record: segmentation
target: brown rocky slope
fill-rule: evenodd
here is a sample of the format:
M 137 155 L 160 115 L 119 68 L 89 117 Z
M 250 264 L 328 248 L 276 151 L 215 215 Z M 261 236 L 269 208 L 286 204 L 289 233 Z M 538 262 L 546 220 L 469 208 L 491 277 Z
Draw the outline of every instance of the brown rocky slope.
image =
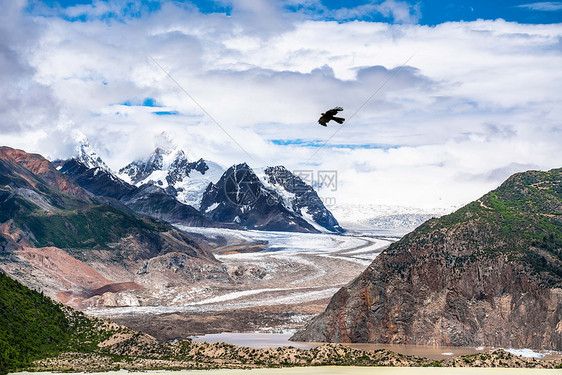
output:
M 408 344 L 511 347 L 562 350 L 562 168 L 546 172 L 532 171 L 513 175 L 497 189 L 451 214 L 438 219 L 431 219 L 383 252 L 358 278 L 335 294 L 326 310 L 292 338 L 296 341 L 397 343 Z

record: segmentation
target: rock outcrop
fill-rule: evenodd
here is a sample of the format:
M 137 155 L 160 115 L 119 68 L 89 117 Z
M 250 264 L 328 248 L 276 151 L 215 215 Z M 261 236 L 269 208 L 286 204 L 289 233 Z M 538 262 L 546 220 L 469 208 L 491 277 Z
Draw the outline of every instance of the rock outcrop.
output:
M 298 341 L 342 342 L 365 342 L 440 345 L 513 347 L 562 350 L 562 168 L 546 172 L 530 171 L 512 176 L 497 189 L 449 215 L 428 221 L 383 252 L 358 278 L 335 294 L 326 310 L 291 339 Z

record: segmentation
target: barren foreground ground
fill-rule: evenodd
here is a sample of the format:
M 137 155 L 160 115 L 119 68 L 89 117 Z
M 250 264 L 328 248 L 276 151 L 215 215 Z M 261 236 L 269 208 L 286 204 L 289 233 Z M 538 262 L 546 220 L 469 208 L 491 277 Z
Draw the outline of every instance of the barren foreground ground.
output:
M 493 368 L 454 368 L 454 371 L 449 367 L 445 368 L 425 367 L 377 367 L 374 369 L 369 367 L 349 366 L 342 367 L 334 366 L 327 366 L 325 367 L 308 367 L 265 369 L 254 369 L 250 371 L 246 369 L 212 370 L 206 370 L 205 375 L 317 375 L 371 375 L 375 373 L 379 375 L 439 375 L 443 374 L 470 375 L 541 375 L 558 374 L 560 370 L 554 369 L 531 369 Z M 179 375 L 190 375 L 199 374 L 198 370 L 182 371 L 154 371 L 150 374 L 157 375 L 166 375 L 170 374 Z M 92 373 L 92 375 L 122 375 L 122 372 L 112 371 L 101 373 Z M 27 372 L 22 372 L 21 375 L 32 375 L 35 373 Z M 44 372 L 45 375 L 49 375 L 57 373 Z
M 169 285 L 151 296 L 152 303 L 142 303 L 138 306 L 110 307 L 97 307 L 87 310 L 88 314 L 109 317 L 119 323 L 148 333 L 161 339 L 185 338 L 190 335 L 231 331 L 252 331 L 296 329 L 325 308 L 330 298 L 339 288 L 358 276 L 393 239 L 313 234 L 223 230 L 200 228 L 181 228 L 189 232 L 217 238 L 222 245 L 213 250 L 228 275 L 229 279 L 211 277 L 196 281 L 189 285 Z

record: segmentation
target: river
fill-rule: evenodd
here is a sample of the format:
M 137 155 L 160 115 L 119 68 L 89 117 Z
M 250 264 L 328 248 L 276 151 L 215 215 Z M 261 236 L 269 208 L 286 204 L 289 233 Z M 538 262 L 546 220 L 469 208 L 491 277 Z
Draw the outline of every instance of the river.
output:
M 245 346 L 255 348 L 271 348 L 291 346 L 298 348 L 307 349 L 320 345 L 320 343 L 296 342 L 288 341 L 293 333 L 241 333 L 225 332 L 218 334 L 211 334 L 192 337 L 195 341 L 218 342 L 224 342 L 239 346 Z M 432 359 L 439 360 L 445 359 L 451 356 L 458 356 L 482 353 L 498 348 L 484 347 L 435 346 L 418 345 L 376 344 L 353 343 L 355 344 L 343 344 L 354 348 L 366 350 L 386 349 L 400 354 L 420 356 Z M 551 351 L 540 351 L 505 349 L 515 354 L 522 354 L 527 357 L 533 357 L 539 359 L 550 360 L 562 358 L 562 353 Z

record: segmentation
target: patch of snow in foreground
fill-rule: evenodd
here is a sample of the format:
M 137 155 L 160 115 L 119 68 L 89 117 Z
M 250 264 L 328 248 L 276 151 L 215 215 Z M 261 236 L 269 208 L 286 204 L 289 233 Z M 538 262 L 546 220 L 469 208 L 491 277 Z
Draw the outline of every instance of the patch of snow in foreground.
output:
M 545 354 L 539 353 L 534 351 L 530 349 L 516 349 L 510 348 L 506 349 L 502 349 L 508 352 L 517 356 L 532 358 L 542 358 L 546 355 Z

